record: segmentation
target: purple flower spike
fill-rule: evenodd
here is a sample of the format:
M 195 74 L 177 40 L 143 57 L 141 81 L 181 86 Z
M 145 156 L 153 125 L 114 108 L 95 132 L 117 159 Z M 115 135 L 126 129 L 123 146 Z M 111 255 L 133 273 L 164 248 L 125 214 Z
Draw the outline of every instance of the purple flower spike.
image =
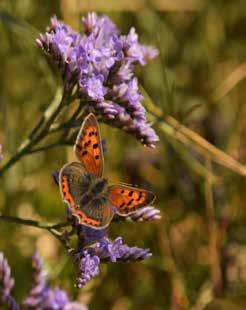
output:
M 148 258 L 152 256 L 152 254 L 149 249 L 144 249 L 136 247 L 129 247 L 127 252 L 120 258 L 120 261 L 126 262 L 135 261 L 140 261 Z
M 76 285 L 78 288 L 82 287 L 93 278 L 99 274 L 99 266 L 101 262 L 110 262 L 114 263 L 119 262 L 129 262 L 140 261 L 150 257 L 152 255 L 148 249 L 144 249 L 136 247 L 130 247 L 123 243 L 122 237 L 117 237 L 114 241 L 110 241 L 107 237 L 101 239 L 96 243 L 82 250 L 75 255 L 75 259 L 78 265 L 79 273 L 76 283 Z
M 42 259 L 37 252 L 33 256 L 32 262 L 33 272 L 33 285 L 28 295 L 23 302 L 24 305 L 34 309 L 40 307 L 43 302 L 43 298 L 46 291 L 46 277 L 43 271 L 43 263 Z
M 64 89 L 70 94 L 73 88 L 78 98 L 88 103 L 86 107 L 89 111 L 94 111 L 102 117 L 102 119 L 111 125 L 122 129 L 134 136 L 144 144 L 153 148 L 159 139 L 155 132 L 147 121 L 145 115 L 145 108 L 141 105 L 142 96 L 138 90 L 138 81 L 134 74 L 134 70 L 137 65 L 143 66 L 150 60 L 157 56 L 158 52 L 155 48 L 139 44 L 137 32 L 132 28 L 127 36 L 121 35 L 115 24 L 106 16 L 98 16 L 93 12 L 82 19 L 85 32 L 81 34 L 74 31 L 67 25 L 59 21 L 54 16 L 51 20 L 51 25 L 45 34 L 41 35 L 37 40 L 38 46 L 47 52 L 52 57 L 53 61 L 59 68 L 64 82 Z
M 20 307 L 12 296 L 8 296 L 6 302 L 8 306 L 8 309 L 13 310 L 20 310 Z
M 20 310 L 19 306 L 15 300 L 10 294 L 12 289 L 14 285 L 14 280 L 11 276 L 11 270 L 6 259 L 4 257 L 3 253 L 0 253 L 0 305 L 4 304 L 8 305 L 8 309 L 13 310 Z
M 149 251 L 149 249 L 144 249 L 136 247 L 130 247 L 127 245 L 123 243 L 122 237 L 118 237 L 113 241 L 111 242 L 107 239 L 102 240 L 97 246 L 96 252 L 100 253 L 100 256 L 106 261 L 116 262 L 121 261 L 132 261 L 143 260 L 151 256 L 152 255 Z
M 138 210 L 134 213 L 127 217 L 126 220 L 141 222 L 144 221 L 149 221 L 160 220 L 161 218 L 160 210 L 155 208 L 156 207 L 149 206 L 147 207 L 145 207 Z
M 14 285 L 14 280 L 11 276 L 11 270 L 6 259 L 4 257 L 3 253 L 0 253 L 0 294 L 2 300 L 5 301 L 10 295 L 12 289 Z
M 23 305 L 28 307 L 28 309 L 51 310 L 59 310 L 70 309 L 83 310 L 87 309 L 85 305 L 72 302 L 69 299 L 67 292 L 57 287 L 53 289 L 49 287 L 46 280 L 46 276 L 43 271 L 43 263 L 41 258 L 37 252 L 33 257 L 33 272 L 34 280 L 33 286 L 28 295 L 26 299 L 24 300 Z
M 79 270 L 80 274 L 77 280 L 76 286 L 79 288 L 83 287 L 88 281 L 99 274 L 99 269 L 100 259 L 97 255 L 93 255 L 93 253 L 89 253 L 86 249 L 82 254 L 82 255 L 81 259 L 78 254 L 77 259 L 79 262 Z

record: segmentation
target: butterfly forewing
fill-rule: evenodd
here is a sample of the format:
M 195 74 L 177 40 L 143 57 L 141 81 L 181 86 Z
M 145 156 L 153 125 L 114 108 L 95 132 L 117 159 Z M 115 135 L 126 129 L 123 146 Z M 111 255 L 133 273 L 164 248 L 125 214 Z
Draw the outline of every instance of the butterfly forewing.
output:
M 138 209 L 145 206 L 152 204 L 155 199 L 155 195 L 152 192 L 142 189 L 126 185 L 118 184 L 120 185 L 113 185 L 109 186 L 108 191 L 108 195 L 109 199 L 113 206 L 117 209 L 117 213 L 121 215 L 126 215 L 130 214 L 134 212 Z
M 103 153 L 101 140 L 99 127 L 95 116 L 91 112 L 84 121 L 78 134 L 74 148 L 75 154 L 78 159 L 82 164 L 86 170 L 92 174 L 97 177 L 101 177 L 103 173 Z

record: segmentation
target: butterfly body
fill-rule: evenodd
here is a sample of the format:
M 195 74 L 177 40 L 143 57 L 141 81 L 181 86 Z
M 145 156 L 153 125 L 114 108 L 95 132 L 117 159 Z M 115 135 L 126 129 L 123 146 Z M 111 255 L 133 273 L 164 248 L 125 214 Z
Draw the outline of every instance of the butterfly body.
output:
M 99 128 L 96 118 L 93 114 L 89 114 L 83 123 L 79 132 L 74 148 L 75 154 L 79 161 L 67 164 L 60 170 L 59 177 L 59 182 L 62 198 L 68 205 L 73 215 L 78 218 L 79 223 L 96 229 L 100 229 L 108 226 L 113 217 L 114 213 L 116 212 L 124 216 L 134 212 L 139 208 L 152 203 L 156 196 L 152 192 L 130 186 L 124 184 L 108 185 L 107 180 L 102 177 L 103 171 L 103 155 L 102 146 Z

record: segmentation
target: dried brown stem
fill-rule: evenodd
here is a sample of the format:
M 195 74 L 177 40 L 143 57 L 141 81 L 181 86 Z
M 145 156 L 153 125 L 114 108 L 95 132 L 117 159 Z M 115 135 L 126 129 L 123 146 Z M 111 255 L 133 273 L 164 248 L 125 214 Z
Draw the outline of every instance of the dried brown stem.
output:
M 205 180 L 205 197 L 207 217 L 208 226 L 209 240 L 209 245 L 210 273 L 213 290 L 214 297 L 220 296 L 223 286 L 221 269 L 220 258 L 220 248 L 218 242 L 219 231 L 217 225 L 215 215 L 213 196 L 212 185 L 211 178 L 209 174 Z M 206 167 L 208 171 L 212 171 L 211 165 L 211 161 L 209 157 L 206 157 Z
M 170 278 L 172 288 L 171 303 L 170 310 L 182 310 L 189 309 L 189 301 L 186 294 L 185 286 L 183 282 L 182 277 L 176 266 L 175 261 L 173 257 L 170 241 L 169 234 L 169 229 L 163 223 L 159 223 L 159 237 L 161 249 L 163 253 L 164 261 L 163 263 L 165 270 L 168 274 Z

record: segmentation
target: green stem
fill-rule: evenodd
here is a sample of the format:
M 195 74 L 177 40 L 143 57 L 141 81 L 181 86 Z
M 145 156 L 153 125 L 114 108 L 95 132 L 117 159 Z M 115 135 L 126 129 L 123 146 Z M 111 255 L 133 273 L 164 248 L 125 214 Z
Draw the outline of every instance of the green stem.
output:
M 46 145 L 39 147 L 34 148 L 30 150 L 28 154 L 31 155 L 29 154 L 37 153 L 43 151 L 45 151 L 52 148 L 63 145 L 64 143 L 61 142 L 63 141 L 59 141 Z
M 50 230 L 53 229 L 57 229 L 65 227 L 70 226 L 70 224 L 69 222 L 57 223 L 58 224 L 52 223 L 42 222 L 33 220 L 10 216 L 4 215 L 0 213 L 0 221 L 10 222 L 13 223 L 35 227 L 37 228 Z
M 0 176 L 2 175 L 21 158 L 25 156 L 31 152 L 32 147 L 41 141 L 48 133 L 50 127 L 53 122 L 64 107 L 66 105 L 70 103 L 71 99 L 69 95 L 61 94 L 60 88 L 56 93 L 54 99 L 47 109 L 44 113 L 41 119 L 37 124 L 30 134 L 28 138 L 22 143 L 17 152 L 14 156 L 10 158 L 8 162 L 0 168 Z
M 13 223 L 23 225 L 30 226 L 42 229 L 45 229 L 51 233 L 62 245 L 67 251 L 70 254 L 72 254 L 74 250 L 70 245 L 68 238 L 67 239 L 66 234 L 58 230 L 58 229 L 70 226 L 71 224 L 68 222 L 57 223 L 55 224 L 53 223 L 41 222 L 33 220 L 20 218 L 19 217 L 15 217 L 4 215 L 0 213 L 0 220 L 10 223 Z

